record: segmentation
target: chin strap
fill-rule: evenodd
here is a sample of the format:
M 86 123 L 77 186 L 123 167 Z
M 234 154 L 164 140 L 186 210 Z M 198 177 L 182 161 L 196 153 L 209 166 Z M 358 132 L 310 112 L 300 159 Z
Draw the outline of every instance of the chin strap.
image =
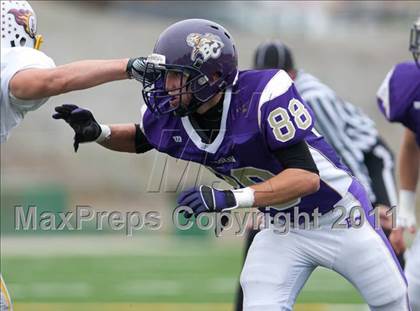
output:
M 37 35 L 36 34 L 35 39 L 34 49 L 39 50 L 40 50 L 40 48 L 41 44 L 45 41 L 44 40 L 42 35 Z

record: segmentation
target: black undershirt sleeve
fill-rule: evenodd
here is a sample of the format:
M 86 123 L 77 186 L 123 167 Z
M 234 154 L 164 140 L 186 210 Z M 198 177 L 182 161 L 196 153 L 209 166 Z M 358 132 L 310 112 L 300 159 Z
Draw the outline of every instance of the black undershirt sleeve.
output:
M 135 149 L 136 153 L 143 153 L 153 149 L 154 148 L 148 141 L 146 137 L 142 131 L 141 130 L 139 124 L 135 124 L 136 131 L 135 134 Z
M 283 149 L 278 149 L 273 152 L 277 159 L 285 169 L 290 168 L 294 168 L 306 170 L 315 173 L 319 176 L 319 172 L 310 152 L 307 144 L 304 140 L 298 143 Z

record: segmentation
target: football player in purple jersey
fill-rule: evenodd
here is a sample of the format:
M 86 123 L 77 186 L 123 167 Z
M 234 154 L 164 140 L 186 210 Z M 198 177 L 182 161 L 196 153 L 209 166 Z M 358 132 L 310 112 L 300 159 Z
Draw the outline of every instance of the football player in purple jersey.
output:
M 416 190 L 419 179 L 420 163 L 420 67 L 419 59 L 420 55 L 420 17 L 411 29 L 409 50 L 413 53 L 414 61 L 403 62 L 398 64 L 388 73 L 378 91 L 377 96 L 378 104 L 381 111 L 390 122 L 398 122 L 404 125 L 405 129 L 403 141 L 401 146 L 399 163 L 400 171 L 400 184 L 399 205 L 397 211 L 397 228 L 391 233 L 390 240 L 396 248 L 405 249 L 403 234 L 405 227 L 413 234 L 416 230 Z M 408 252 L 406 269 L 406 273 L 410 300 L 413 310 L 420 311 L 420 233 L 417 233 L 414 243 Z
M 75 131 L 75 143 L 94 141 L 106 126 L 110 133 L 100 144 L 112 150 L 140 153 L 155 149 L 177 158 L 202 164 L 233 186 L 234 190 L 219 190 L 212 186 L 200 185 L 181 193 L 178 200 L 179 205 L 185 207 L 185 216 L 190 217 L 206 212 L 221 212 L 238 208 L 258 207 L 271 221 L 256 236 L 250 248 L 241 276 L 241 283 L 244 293 L 244 310 L 292 310 L 297 296 L 314 269 L 319 265 L 335 271 L 350 281 L 360 292 L 372 310 L 409 310 L 405 278 L 388 242 L 381 229 L 376 229 L 368 196 L 361 184 L 340 161 L 334 150 L 313 127 L 315 122 L 312 110 L 304 103 L 287 73 L 281 70 L 239 71 L 237 67 L 237 48 L 230 33 L 223 27 L 213 22 L 200 19 L 189 19 L 173 24 L 159 36 L 152 54 L 143 61 L 130 62 L 127 70 L 136 74 L 143 84 L 143 97 L 147 105 L 143 106 L 139 124 L 102 125 L 95 121 L 90 111 L 74 106 L 57 106 L 55 119 L 64 119 Z M 288 234 L 282 234 L 282 225 L 287 225 L 289 221 L 279 221 L 279 215 L 287 215 L 293 224 Z M 312 226 L 303 227 L 302 220 L 306 215 L 313 220 Z M 344 213 L 344 220 L 338 228 L 334 224 Z M 350 215 L 356 210 L 358 221 Z
M 335 92 L 316 77 L 302 69 L 296 67 L 291 49 L 284 43 L 278 40 L 270 40 L 259 44 L 255 51 L 254 58 L 254 68 L 259 70 L 276 68 L 285 70 L 293 80 L 295 86 L 305 103 L 309 105 L 315 114 L 316 120 L 315 127 L 335 150 L 344 163 L 365 187 L 374 206 L 378 208 L 382 227 L 387 237 L 391 234 L 392 224 L 391 216 L 386 216 L 389 209 L 397 205 L 397 192 L 395 183 L 394 164 L 394 157 L 392 152 L 379 134 L 375 124 L 360 108 L 342 99 Z M 258 230 L 254 228 L 254 224 L 249 221 L 245 247 L 245 256 Z M 239 285 L 236 302 L 236 310 L 242 310 L 242 291 Z M 404 266 L 404 252 L 399 252 L 397 257 L 402 267 Z

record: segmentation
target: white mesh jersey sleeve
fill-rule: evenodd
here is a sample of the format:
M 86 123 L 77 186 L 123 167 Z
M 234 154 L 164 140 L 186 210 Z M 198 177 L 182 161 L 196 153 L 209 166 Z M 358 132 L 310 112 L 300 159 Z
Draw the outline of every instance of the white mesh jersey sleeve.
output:
M 54 68 L 55 64 L 52 59 L 42 52 L 31 48 L 21 47 L 14 48 L 1 48 L 1 93 L 0 97 L 1 101 L 0 112 L 1 116 L 0 143 L 5 142 L 8 138 L 12 129 L 18 126 L 27 112 L 38 108 L 49 99 L 45 98 L 33 100 L 22 100 L 17 98 L 10 93 L 9 86 L 10 81 L 15 74 L 22 70 L 33 68 Z

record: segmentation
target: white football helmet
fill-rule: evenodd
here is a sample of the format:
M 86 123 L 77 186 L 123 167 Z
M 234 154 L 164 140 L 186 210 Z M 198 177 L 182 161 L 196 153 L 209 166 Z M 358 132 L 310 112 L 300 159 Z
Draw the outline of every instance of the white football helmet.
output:
M 22 46 L 38 49 L 42 42 L 42 36 L 36 35 L 37 29 L 37 21 L 35 12 L 27 1 L 5 0 L 1 0 L 1 43 L 2 47 L 24 47 Z

